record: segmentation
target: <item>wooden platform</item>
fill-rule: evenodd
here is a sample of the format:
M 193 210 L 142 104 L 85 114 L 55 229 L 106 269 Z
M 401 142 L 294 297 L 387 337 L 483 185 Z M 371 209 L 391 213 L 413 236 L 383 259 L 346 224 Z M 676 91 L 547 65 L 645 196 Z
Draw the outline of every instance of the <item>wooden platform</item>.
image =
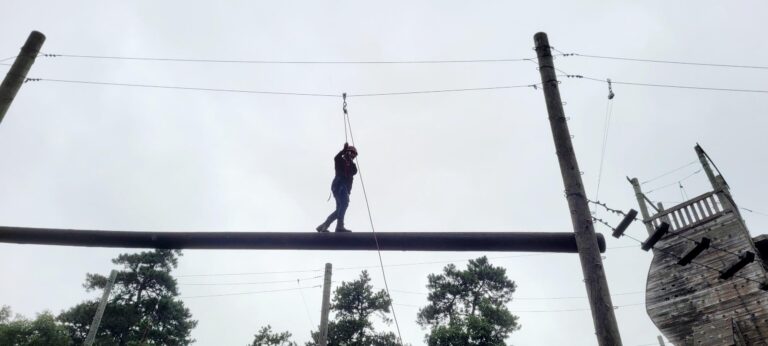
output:
M 706 250 L 687 266 L 677 265 L 678 258 L 695 246 L 694 241 L 706 237 L 710 239 L 712 246 L 734 253 L 758 252 L 735 206 L 723 193 L 710 192 L 657 214 L 645 222 L 655 226 L 664 220 L 670 224 L 670 233 L 657 243 L 647 281 L 646 294 L 646 309 L 651 319 L 663 334 L 675 345 L 717 346 L 730 345 L 768 345 L 768 293 L 760 288 L 760 282 L 766 281 L 766 270 L 759 258 L 738 272 L 738 277 L 722 280 L 718 271 L 723 271 L 739 260 L 735 255 L 712 248 Z M 745 277 L 755 281 L 749 281 L 739 277 Z

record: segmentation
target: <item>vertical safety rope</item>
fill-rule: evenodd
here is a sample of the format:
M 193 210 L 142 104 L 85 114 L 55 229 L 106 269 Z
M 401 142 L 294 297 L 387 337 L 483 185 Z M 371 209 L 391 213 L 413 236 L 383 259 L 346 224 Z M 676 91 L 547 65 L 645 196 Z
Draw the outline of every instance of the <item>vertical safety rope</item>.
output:
M 342 96 L 343 100 L 343 117 L 345 136 L 345 143 L 348 143 L 348 128 L 347 126 L 348 120 L 347 101 L 346 103 L 347 94 L 343 92 Z
M 358 167 L 358 172 L 366 206 L 369 220 L 376 247 L 382 275 L 387 295 L 390 299 L 390 307 L 396 327 L 401 346 L 403 343 L 398 321 L 388 285 L 388 281 L 385 272 L 379 244 L 376 234 L 369 201 L 363 178 L 361 167 L 357 158 L 354 159 Z M 355 143 L 351 125 L 346 107 L 346 93 L 343 94 L 344 100 L 345 130 L 345 136 L 346 134 L 347 125 L 348 123 L 349 134 L 353 147 Z
M 599 198 L 599 193 L 600 187 L 603 168 L 604 160 L 608 138 L 610 123 L 612 112 L 613 105 L 612 100 L 615 95 L 612 90 L 612 85 L 610 79 L 607 80 L 608 84 L 609 90 L 608 98 L 606 106 L 606 112 L 602 145 L 600 161 L 597 184 L 595 196 L 595 200 Z

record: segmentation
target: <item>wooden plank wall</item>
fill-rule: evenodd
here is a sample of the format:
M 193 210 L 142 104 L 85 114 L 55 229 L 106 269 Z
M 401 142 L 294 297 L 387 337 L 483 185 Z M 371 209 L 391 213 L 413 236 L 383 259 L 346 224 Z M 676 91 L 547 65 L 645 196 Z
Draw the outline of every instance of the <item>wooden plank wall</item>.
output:
M 646 287 L 646 309 L 652 320 L 664 335 L 675 345 L 718 346 L 738 344 L 733 330 L 741 334 L 747 345 L 768 345 L 768 292 L 762 290 L 759 284 L 737 277 L 726 280 L 719 279 L 720 273 L 705 266 L 724 271 L 739 260 L 732 254 L 717 250 L 712 247 L 725 249 L 732 253 L 757 252 L 747 229 L 737 213 L 720 203 L 725 196 L 710 193 L 698 197 L 656 215 L 646 222 L 656 225 L 662 220 L 671 221 L 670 233 L 656 245 Z M 681 266 L 677 264 L 677 260 L 695 246 L 694 242 L 679 236 L 697 240 L 707 236 L 712 242 L 712 246 L 696 258 L 692 264 Z M 736 274 L 759 282 L 766 282 L 766 270 L 758 258 Z

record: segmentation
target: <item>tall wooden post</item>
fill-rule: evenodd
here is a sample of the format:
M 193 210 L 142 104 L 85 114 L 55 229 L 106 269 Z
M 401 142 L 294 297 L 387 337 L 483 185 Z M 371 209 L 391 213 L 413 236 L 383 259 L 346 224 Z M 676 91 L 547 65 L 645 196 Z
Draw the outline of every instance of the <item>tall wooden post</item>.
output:
M 695 147 L 696 152 L 703 169 L 705 172 L 712 186 L 713 190 L 719 190 L 720 188 L 715 175 L 711 167 L 702 147 L 698 143 Z
M 703 169 L 705 172 L 711 184 L 714 191 L 722 191 L 726 196 L 724 197 L 719 194 L 717 196 L 721 204 L 726 208 L 730 209 L 738 215 L 741 220 L 741 215 L 735 203 L 733 203 L 729 188 L 724 178 L 719 174 L 716 176 L 709 163 L 710 162 L 708 157 L 701 146 L 698 144 L 694 147 Z
M 0 87 L 0 121 L 1 123 L 10 106 L 21 86 L 27 78 L 27 74 L 35 60 L 46 37 L 41 33 L 36 31 L 32 31 L 10 69 L 7 73 Z
M 109 296 L 115 281 L 117 274 L 117 270 L 112 270 L 106 286 L 105 288 L 99 305 L 93 320 L 86 339 L 84 345 L 89 346 L 93 345 L 101 319 L 108 301 Z
M 328 332 L 328 326 L 330 303 L 330 292 L 332 269 L 332 263 L 325 263 L 325 269 L 323 291 L 323 295 L 321 313 L 320 329 L 319 346 L 327 346 Z
M 575 234 L 576 241 L 597 337 L 600 346 L 621 346 L 622 344 L 615 316 L 608 286 L 585 192 L 562 105 L 550 46 L 546 33 L 539 32 L 534 37 L 542 83 L 550 123 L 562 176 Z
M 640 184 L 637 178 L 633 178 L 629 180 L 633 187 L 643 220 L 648 220 L 650 217 L 643 192 L 642 192 Z M 643 222 L 646 227 L 647 231 L 650 236 L 654 231 L 653 227 L 650 224 Z
M 665 346 L 665 343 L 663 338 L 660 334 L 659 336 L 658 334 L 657 339 L 659 341 L 659 345 L 661 346 Z

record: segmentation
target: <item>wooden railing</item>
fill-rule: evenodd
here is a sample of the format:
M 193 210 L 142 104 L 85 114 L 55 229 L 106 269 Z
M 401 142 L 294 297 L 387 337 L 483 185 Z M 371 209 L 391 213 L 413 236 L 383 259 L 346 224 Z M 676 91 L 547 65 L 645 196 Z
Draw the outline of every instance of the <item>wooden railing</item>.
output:
M 686 228 L 712 220 L 726 213 L 727 209 L 723 202 L 727 201 L 727 197 L 720 191 L 713 191 L 702 195 L 668 209 L 661 211 L 644 222 L 651 224 L 654 228 L 658 226 L 663 222 L 667 222 L 670 226 L 670 230 L 680 230 Z

